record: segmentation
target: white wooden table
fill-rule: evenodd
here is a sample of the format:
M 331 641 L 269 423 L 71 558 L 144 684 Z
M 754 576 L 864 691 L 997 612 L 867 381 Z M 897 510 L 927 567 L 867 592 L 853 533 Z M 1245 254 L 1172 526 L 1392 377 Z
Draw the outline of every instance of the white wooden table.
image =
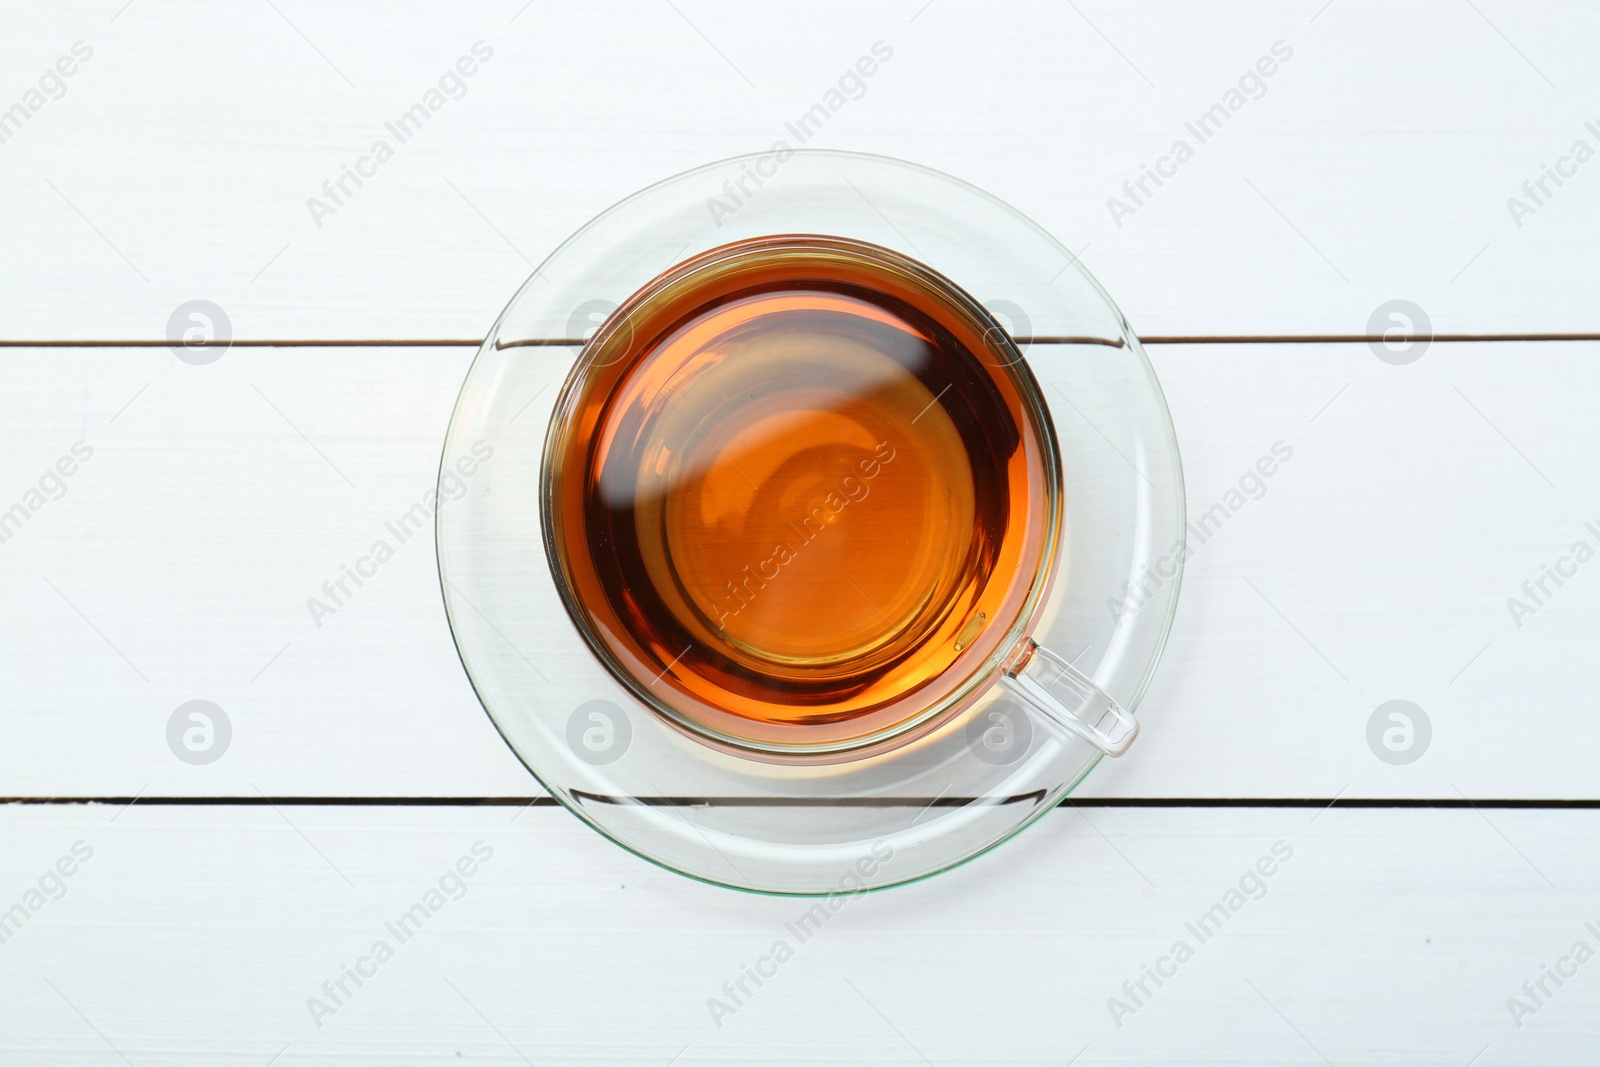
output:
M 0 11 L 0 513 L 21 504 L 0 548 L 0 906 L 0 1062 L 24 1064 L 1165 1064 L 1592 1064 L 1600 1047 L 1599 771 L 1600 567 L 1573 547 L 1599 548 L 1600 164 L 1600 135 L 1600 8 L 1575 2 L 983 4 L 944 0 L 753 9 L 704 1 L 421 5 L 96 0 Z M 708 888 L 647 866 L 544 802 L 474 699 L 451 645 L 428 543 L 410 544 L 336 616 L 314 625 L 304 602 L 432 483 L 440 440 L 472 346 L 535 263 L 583 221 L 641 185 L 709 159 L 765 148 L 880 40 L 893 54 L 813 142 L 910 158 L 959 175 L 1008 199 L 1081 253 L 1150 344 L 1181 441 L 1192 515 L 1211 507 L 1276 440 L 1295 457 L 1196 554 L 1139 745 L 1015 843 L 932 882 L 856 899 L 728 1018 L 708 1009 L 806 905 Z M 182 363 L 166 347 L 168 316 L 194 298 L 225 309 L 236 344 L 210 366 Z M 374 940 L 475 847 L 493 855 L 392 959 L 363 963 Z M 216 702 L 233 726 L 224 758 L 191 766 L 167 748 L 168 716 L 195 698 Z M 1414 701 L 1432 723 L 1424 757 L 1394 766 L 1368 748 L 1368 719 L 1389 699 Z M 1375 355 L 1373 312 L 1396 298 L 1421 306 L 1439 339 L 1406 366 Z M 382 164 L 360 160 L 479 41 L 473 76 L 447 79 L 438 110 Z M 1189 928 L 1242 881 L 1248 896 L 1211 938 Z M 370 173 L 328 212 L 309 209 L 348 164 Z M 1204 143 L 1186 127 L 1223 104 Z

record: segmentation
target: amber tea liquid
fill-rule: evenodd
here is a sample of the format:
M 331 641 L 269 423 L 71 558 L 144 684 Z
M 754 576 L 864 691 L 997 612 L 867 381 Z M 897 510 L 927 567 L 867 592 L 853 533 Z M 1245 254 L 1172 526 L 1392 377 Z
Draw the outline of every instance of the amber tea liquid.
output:
M 1058 529 L 1054 439 L 1033 382 L 1011 343 L 971 298 L 925 267 L 888 250 L 835 238 L 775 236 L 715 249 L 659 277 L 612 315 L 586 346 L 555 410 L 546 460 L 546 540 L 568 611 L 596 653 L 629 689 L 673 722 L 714 743 L 792 751 L 836 751 L 958 710 L 1019 636 L 1047 583 Z

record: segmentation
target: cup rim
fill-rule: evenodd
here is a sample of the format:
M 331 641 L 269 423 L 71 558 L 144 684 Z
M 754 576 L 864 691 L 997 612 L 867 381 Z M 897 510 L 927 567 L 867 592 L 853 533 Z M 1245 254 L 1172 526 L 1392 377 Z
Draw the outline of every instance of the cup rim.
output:
M 745 758 L 780 763 L 834 763 L 861 759 L 889 752 L 935 729 L 963 711 L 996 684 L 1003 667 L 1031 635 L 1055 578 L 1060 552 L 1064 490 L 1059 445 L 1048 404 L 1022 350 L 1002 323 L 958 283 L 909 255 L 859 239 L 829 234 L 792 233 L 746 238 L 711 248 L 674 264 L 634 292 L 608 316 L 583 345 L 556 398 L 543 449 L 540 474 L 541 523 L 547 561 L 563 607 L 591 653 L 623 688 L 670 726 L 715 749 Z M 623 332 L 632 340 L 634 313 L 664 291 L 738 257 L 778 251 L 787 247 L 844 253 L 914 277 L 966 316 L 1001 359 L 998 363 L 973 350 L 972 357 L 1011 381 L 1023 403 L 1028 425 L 1018 429 L 1035 435 L 1044 479 L 1044 541 L 1023 599 L 999 640 L 950 692 L 920 711 L 863 735 L 827 741 L 767 741 L 720 731 L 679 710 L 638 679 L 594 631 L 563 565 L 557 538 L 559 504 L 556 479 L 566 426 L 561 416 L 593 371 L 615 362 L 595 360 Z M 940 674 L 955 671 L 964 661 L 958 656 Z

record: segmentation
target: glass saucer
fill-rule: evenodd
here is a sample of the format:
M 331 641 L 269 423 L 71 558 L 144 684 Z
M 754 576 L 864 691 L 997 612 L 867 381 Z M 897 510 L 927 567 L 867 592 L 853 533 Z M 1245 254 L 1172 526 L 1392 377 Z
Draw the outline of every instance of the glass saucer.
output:
M 792 894 L 841 894 L 917 880 L 970 859 L 1020 831 L 1066 796 L 1104 754 L 1089 741 L 1050 729 L 998 684 L 965 711 L 901 746 L 838 763 L 771 762 L 721 750 L 687 736 L 633 698 L 595 658 L 562 606 L 541 534 L 541 467 L 552 408 L 590 333 L 632 294 L 678 262 L 737 240 L 781 234 L 827 234 L 883 246 L 926 264 L 978 299 L 1010 332 L 1044 390 L 1060 448 L 1064 495 L 1062 548 L 1053 587 L 1033 634 L 1128 711 L 1135 709 L 1156 668 L 1174 614 L 1182 572 L 1185 517 L 1181 465 L 1165 398 L 1139 342 L 1112 301 L 1066 248 L 1013 208 L 964 182 L 923 167 L 877 155 L 785 149 L 712 163 L 658 183 L 611 207 L 562 244 L 523 285 L 492 328 L 467 375 L 447 433 L 440 470 L 437 540 L 442 595 L 461 660 L 484 707 L 512 750 L 558 801 L 602 834 L 646 859 L 694 878 L 744 890 Z

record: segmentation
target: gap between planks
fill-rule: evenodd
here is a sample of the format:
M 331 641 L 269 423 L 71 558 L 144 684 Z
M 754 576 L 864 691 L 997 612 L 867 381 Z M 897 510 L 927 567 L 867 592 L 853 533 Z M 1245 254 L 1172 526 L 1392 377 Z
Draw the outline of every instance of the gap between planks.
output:
M 1386 342 L 1382 335 L 1349 334 L 1270 335 L 1150 335 L 1139 338 L 1143 345 L 1353 344 Z M 440 338 L 436 339 L 234 339 L 228 347 L 259 348 L 480 348 L 483 339 Z M 1561 342 L 1600 342 L 1600 332 L 1558 332 L 1554 333 L 1438 333 L 1409 340 L 1449 343 Z M 167 340 L 135 339 L 107 340 L 0 340 L 0 348 L 171 348 L 177 343 Z M 1018 345 L 1047 344 L 1098 344 L 1120 348 L 1122 342 L 1088 337 L 1015 337 Z M 498 347 L 581 347 L 583 340 L 571 338 L 549 338 L 503 343 Z
M 1136 808 L 1315 808 L 1416 809 L 1461 810 L 1465 809 L 1600 810 L 1600 798 L 1569 799 L 1501 798 L 1352 798 L 1335 796 L 1246 798 L 1200 797 L 1068 797 L 1057 807 Z M 81 805 L 220 806 L 465 807 L 557 807 L 559 802 L 552 796 L 231 796 L 137 796 L 88 795 L 80 796 L 0 796 L 0 805 L 27 806 Z M 584 799 L 613 803 L 639 803 L 654 806 L 801 806 L 892 807 L 961 806 L 980 798 L 961 797 L 872 797 L 844 798 L 764 797 L 661 797 L 615 798 L 585 794 Z M 1034 799 L 1031 794 L 1014 799 Z

